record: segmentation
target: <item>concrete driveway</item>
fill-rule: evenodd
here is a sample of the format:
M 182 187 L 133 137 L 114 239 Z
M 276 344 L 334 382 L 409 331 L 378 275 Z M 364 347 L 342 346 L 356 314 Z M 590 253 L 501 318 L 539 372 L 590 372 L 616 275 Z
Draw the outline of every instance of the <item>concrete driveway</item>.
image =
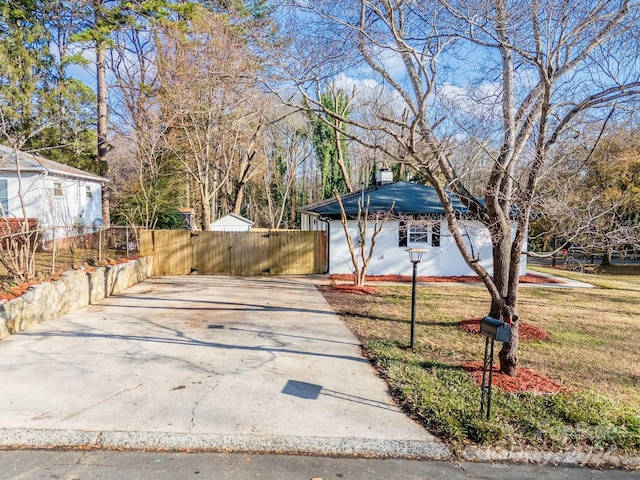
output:
M 361 354 L 360 346 L 309 280 L 302 277 L 235 278 L 204 276 L 153 277 L 121 294 L 0 341 L 0 447 L 90 447 L 103 448 L 217 450 L 441 458 L 449 456 L 448 450 L 420 426 L 405 416 L 394 404 L 383 381 Z

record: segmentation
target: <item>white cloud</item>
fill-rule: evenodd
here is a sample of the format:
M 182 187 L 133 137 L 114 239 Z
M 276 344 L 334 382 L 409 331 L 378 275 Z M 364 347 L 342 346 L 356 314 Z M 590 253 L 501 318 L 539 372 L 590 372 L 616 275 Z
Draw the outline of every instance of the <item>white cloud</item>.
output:
M 404 103 L 403 99 L 396 91 L 385 88 L 384 84 L 372 78 L 357 78 L 341 73 L 334 80 L 334 85 L 339 88 L 343 89 L 347 92 L 355 92 L 356 96 L 354 104 L 358 106 L 371 106 L 372 104 L 383 105 L 389 107 L 393 106 L 394 110 L 399 106 L 402 107 Z
M 497 83 L 484 83 L 476 86 L 474 85 L 460 86 L 449 84 L 444 84 L 438 88 L 438 97 L 442 104 L 450 111 L 470 116 L 480 120 L 495 119 L 500 117 L 501 111 L 500 95 L 501 93 L 501 85 Z
M 393 46 L 374 46 L 370 48 L 369 54 L 373 61 L 379 65 L 390 76 L 398 80 L 406 77 L 407 73 L 406 67 L 401 56 Z

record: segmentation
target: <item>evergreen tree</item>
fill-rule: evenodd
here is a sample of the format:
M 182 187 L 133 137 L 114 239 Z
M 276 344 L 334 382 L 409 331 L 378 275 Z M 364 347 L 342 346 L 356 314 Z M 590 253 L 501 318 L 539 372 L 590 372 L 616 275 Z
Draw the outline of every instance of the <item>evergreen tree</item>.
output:
M 87 166 L 93 155 L 93 115 L 91 109 L 93 94 L 88 87 L 68 74 L 67 67 L 75 60 L 67 54 L 67 42 L 73 23 L 65 13 L 66 3 L 54 0 L 47 2 L 34 2 L 26 0 L 13 0 L 0 7 L 0 61 L 3 67 L 0 77 L 0 102 L 2 141 L 16 148 L 37 152 L 49 158 L 83 168 Z
M 0 75 L 0 130 L 3 142 L 20 149 L 34 136 L 46 128 L 51 120 L 48 115 L 51 103 L 50 86 L 48 71 L 53 61 L 47 47 L 47 33 L 42 24 L 38 21 L 33 3 L 26 0 L 15 0 L 4 3 L 0 8 L 0 64 L 3 66 Z
M 320 94 L 320 101 L 325 109 L 324 113 L 317 113 L 310 118 L 313 128 L 313 141 L 321 173 L 322 199 L 332 198 L 334 190 L 342 194 L 353 191 L 350 179 L 346 135 L 346 123 L 341 119 L 347 119 L 350 113 L 349 105 L 353 97 L 349 97 L 342 89 L 336 91 L 331 87 Z

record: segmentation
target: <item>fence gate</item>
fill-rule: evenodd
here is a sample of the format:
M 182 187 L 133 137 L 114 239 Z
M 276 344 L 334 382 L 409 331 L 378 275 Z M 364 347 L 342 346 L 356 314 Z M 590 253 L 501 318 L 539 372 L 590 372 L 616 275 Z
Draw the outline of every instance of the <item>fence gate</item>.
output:
M 172 275 L 194 273 L 213 275 L 245 276 L 324 273 L 327 269 L 327 240 L 325 232 L 279 231 L 249 232 L 214 232 L 179 230 L 143 230 L 141 234 L 141 254 L 153 256 L 154 275 Z

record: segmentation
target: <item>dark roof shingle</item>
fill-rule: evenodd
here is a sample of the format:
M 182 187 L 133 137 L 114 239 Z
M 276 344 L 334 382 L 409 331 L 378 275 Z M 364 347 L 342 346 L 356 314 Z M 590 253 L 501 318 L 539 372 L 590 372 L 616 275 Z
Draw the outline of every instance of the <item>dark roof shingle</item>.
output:
M 416 216 L 443 216 L 445 212 L 433 187 L 414 183 L 401 181 L 370 188 L 364 190 L 365 200 L 369 197 L 370 204 L 369 209 L 370 213 L 386 211 L 390 208 L 393 202 L 395 202 L 393 213 L 398 214 Z M 334 218 L 340 218 L 340 209 L 336 199 L 330 199 L 300 208 L 299 211 L 305 213 L 314 213 L 318 215 Z M 357 215 L 358 203 L 362 196 L 362 190 L 354 193 L 343 195 L 342 200 L 346 215 Z M 449 194 L 456 212 L 467 215 L 467 210 L 455 195 Z

